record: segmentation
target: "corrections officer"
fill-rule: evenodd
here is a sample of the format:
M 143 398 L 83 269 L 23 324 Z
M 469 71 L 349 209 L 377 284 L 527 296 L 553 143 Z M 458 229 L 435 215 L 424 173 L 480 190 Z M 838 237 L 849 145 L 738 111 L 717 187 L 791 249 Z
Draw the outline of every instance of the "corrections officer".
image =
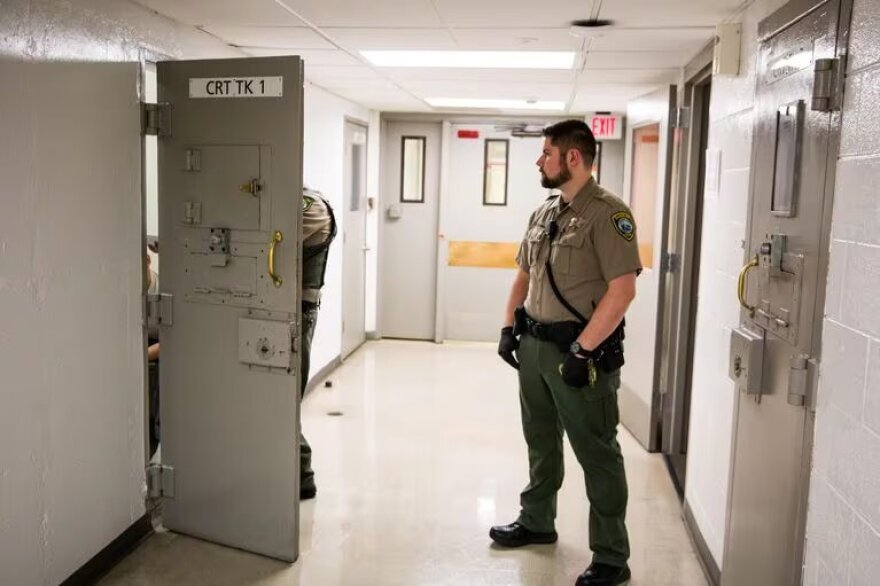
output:
M 305 188 L 302 199 L 302 251 L 303 257 L 302 280 L 302 328 L 300 400 L 302 400 L 307 385 L 310 367 L 310 353 L 320 302 L 321 288 L 323 288 L 330 246 L 337 233 L 337 227 L 332 208 L 319 192 Z M 310 499 L 316 497 L 316 486 L 311 465 L 312 450 L 304 435 L 300 432 L 300 499 Z
M 522 424 L 528 449 L 530 481 L 521 494 L 521 513 L 513 524 L 492 527 L 489 537 L 504 547 L 556 542 L 555 522 L 557 493 L 563 482 L 563 430 L 567 435 L 584 473 L 590 507 L 589 538 L 593 556 L 591 565 L 577 578 L 576 586 L 601 586 L 623 584 L 629 580 L 629 546 L 625 518 L 628 492 L 623 459 L 616 435 L 618 420 L 617 392 L 620 382 L 624 314 L 635 295 L 637 274 L 641 271 L 634 221 L 630 211 L 622 201 L 598 185 L 590 172 L 597 148 L 594 137 L 585 122 L 571 119 L 545 128 L 543 152 L 537 161 L 544 188 L 559 188 L 561 196 L 548 198 L 531 216 L 517 258 L 519 269 L 509 296 L 498 350 L 503 359 L 519 370 Z

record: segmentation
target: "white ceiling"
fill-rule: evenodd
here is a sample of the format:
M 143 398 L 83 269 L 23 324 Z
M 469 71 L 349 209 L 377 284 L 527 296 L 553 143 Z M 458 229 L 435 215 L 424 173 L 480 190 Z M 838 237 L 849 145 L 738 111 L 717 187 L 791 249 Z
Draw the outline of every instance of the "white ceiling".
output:
M 531 0 L 218 0 L 134 0 L 143 5 L 184 24 L 195 26 L 251 56 L 301 55 L 305 63 L 305 76 L 310 82 L 371 109 L 383 111 L 436 111 L 423 100 L 430 97 L 558 100 L 565 102 L 569 113 L 625 109 L 627 101 L 675 79 L 678 71 L 713 37 L 715 25 L 726 20 L 746 3 L 742 0 L 548 0 L 542 3 Z M 577 51 L 576 69 L 570 71 L 380 68 L 371 66 L 358 52 L 366 49 L 545 50 Z M 590 39 L 576 38 L 569 33 L 570 21 L 595 17 L 615 21 L 611 27 L 596 30 L 599 36 Z

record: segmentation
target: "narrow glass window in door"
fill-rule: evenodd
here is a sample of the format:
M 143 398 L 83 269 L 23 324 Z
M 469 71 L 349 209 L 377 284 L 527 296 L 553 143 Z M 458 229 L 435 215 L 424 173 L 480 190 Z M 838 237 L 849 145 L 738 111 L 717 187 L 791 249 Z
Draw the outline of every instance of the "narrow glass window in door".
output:
M 425 157 L 426 138 L 422 136 L 403 136 L 402 140 L 401 159 L 401 202 L 410 203 L 424 203 Z
M 505 206 L 507 201 L 508 156 L 509 148 L 509 139 L 486 139 L 484 154 L 484 181 L 483 204 L 494 206 Z

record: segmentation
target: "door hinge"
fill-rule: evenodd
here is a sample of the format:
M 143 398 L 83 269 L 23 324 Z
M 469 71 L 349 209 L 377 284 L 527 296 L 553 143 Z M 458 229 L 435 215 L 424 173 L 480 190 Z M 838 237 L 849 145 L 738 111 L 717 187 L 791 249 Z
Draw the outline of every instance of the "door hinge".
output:
M 667 251 L 663 251 L 661 255 L 661 272 L 674 273 L 680 269 L 681 258 L 680 254 Z
M 676 114 L 676 119 L 675 124 L 676 128 L 686 129 L 690 127 L 690 108 L 686 107 L 678 107 Z
M 160 294 L 148 294 L 146 298 L 145 308 L 146 326 L 169 326 L 173 325 L 173 294 L 162 293 Z
M 809 386 L 809 355 L 801 354 L 791 357 L 788 387 L 788 403 L 794 406 L 804 406 Z
M 142 103 L 142 134 L 164 137 L 171 135 L 171 103 Z
M 148 497 L 153 499 L 162 498 L 174 498 L 175 494 L 174 477 L 174 467 L 157 464 L 151 464 L 146 468 L 147 486 Z
M 814 76 L 811 107 L 813 111 L 829 112 L 839 110 L 841 106 L 840 100 L 841 88 L 840 72 L 842 71 L 842 58 L 821 58 L 814 61 Z

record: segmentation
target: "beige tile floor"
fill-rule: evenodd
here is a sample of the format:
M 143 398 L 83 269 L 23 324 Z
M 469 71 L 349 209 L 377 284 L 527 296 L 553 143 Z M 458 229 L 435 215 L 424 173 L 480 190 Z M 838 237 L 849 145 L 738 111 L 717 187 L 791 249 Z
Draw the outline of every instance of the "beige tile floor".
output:
M 301 557 L 292 565 L 163 531 L 150 538 L 106 577 L 102 585 L 166 584 L 348 586 L 463 586 L 570 585 L 589 562 L 586 498 L 581 470 L 567 446 L 566 467 L 569 473 L 559 496 L 558 544 L 506 550 L 493 546 L 487 535 L 490 526 L 516 519 L 519 492 L 527 482 L 526 448 L 521 434 L 515 372 L 497 358 L 492 345 L 463 343 L 443 344 L 385 341 L 368 343 L 331 376 L 332 388 L 319 387 L 303 402 L 303 427 L 313 447 L 319 491 L 317 499 L 303 503 L 301 510 Z M 632 553 L 633 586 L 686 586 L 707 584 L 681 519 L 680 506 L 661 456 L 646 453 L 622 427 L 620 437 L 625 456 L 630 488 L 628 515 Z

